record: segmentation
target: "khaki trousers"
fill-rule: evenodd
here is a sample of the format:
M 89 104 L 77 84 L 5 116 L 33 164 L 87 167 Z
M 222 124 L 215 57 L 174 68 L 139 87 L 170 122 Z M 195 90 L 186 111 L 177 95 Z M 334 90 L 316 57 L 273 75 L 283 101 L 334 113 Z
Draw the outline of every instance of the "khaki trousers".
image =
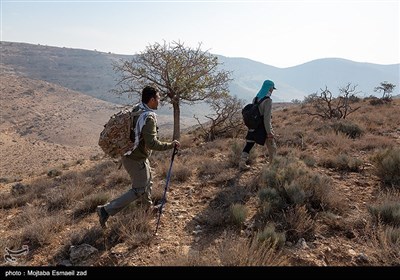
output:
M 122 158 L 122 164 L 129 175 L 131 179 L 132 184 L 131 189 L 121 196 L 113 200 L 105 205 L 105 209 L 109 215 L 114 215 L 120 211 L 132 202 L 138 199 L 140 199 L 139 203 L 142 203 L 148 206 L 152 206 L 151 193 L 153 184 L 150 164 L 148 159 L 137 161 L 124 156 Z

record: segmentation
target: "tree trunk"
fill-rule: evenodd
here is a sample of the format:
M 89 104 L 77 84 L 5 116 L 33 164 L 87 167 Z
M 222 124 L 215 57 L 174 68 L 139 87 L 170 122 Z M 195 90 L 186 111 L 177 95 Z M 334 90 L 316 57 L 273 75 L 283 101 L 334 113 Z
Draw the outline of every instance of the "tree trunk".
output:
M 173 140 L 180 140 L 180 112 L 179 101 L 173 101 L 172 105 L 173 105 L 174 124 L 173 135 Z

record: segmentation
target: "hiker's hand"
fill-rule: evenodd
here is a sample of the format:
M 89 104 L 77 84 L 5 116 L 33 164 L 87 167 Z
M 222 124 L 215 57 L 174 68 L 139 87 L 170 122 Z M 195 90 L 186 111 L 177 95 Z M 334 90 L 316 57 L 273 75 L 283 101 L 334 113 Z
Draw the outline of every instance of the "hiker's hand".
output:
M 274 134 L 272 133 L 268 133 L 267 136 L 267 138 L 272 138 L 273 139 L 274 138 Z
M 174 148 L 175 146 L 177 150 L 178 148 L 179 150 L 180 144 L 178 140 L 173 140 L 172 145 L 173 143 Z

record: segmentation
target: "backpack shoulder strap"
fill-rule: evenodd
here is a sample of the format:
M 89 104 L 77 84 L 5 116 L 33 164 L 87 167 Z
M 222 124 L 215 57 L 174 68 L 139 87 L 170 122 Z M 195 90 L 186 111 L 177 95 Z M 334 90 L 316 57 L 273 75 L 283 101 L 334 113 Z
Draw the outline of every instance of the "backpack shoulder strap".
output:
M 130 112 L 131 121 L 130 122 L 130 130 L 134 130 L 136 123 L 137 118 L 143 113 L 143 110 L 140 109 L 139 106 L 134 106 L 132 110 Z
M 258 101 L 257 100 L 257 96 L 255 99 L 255 103 L 254 104 L 258 105 L 262 103 L 265 99 L 269 98 L 269 96 L 266 96 L 262 98 Z

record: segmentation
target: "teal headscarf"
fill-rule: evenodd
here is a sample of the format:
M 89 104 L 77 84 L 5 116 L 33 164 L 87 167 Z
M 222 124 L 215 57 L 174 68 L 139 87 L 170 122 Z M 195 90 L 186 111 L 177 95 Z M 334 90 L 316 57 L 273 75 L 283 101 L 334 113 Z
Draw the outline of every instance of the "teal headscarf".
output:
M 271 95 L 270 90 L 271 88 L 276 89 L 273 82 L 270 80 L 265 80 L 261 88 L 257 94 L 257 99 L 259 100 L 264 97 L 267 96 L 269 97 Z

